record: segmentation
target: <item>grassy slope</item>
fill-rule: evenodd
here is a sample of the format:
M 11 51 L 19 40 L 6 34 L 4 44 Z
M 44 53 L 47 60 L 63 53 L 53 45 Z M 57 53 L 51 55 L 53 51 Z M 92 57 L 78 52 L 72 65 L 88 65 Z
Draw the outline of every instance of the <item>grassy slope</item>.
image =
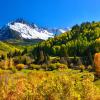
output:
M 11 39 L 6 41 L 4 42 L 6 42 L 13 45 L 20 46 L 27 46 L 35 44 L 42 41 L 44 40 L 35 39 L 33 40 L 27 40 L 29 39 L 23 40 L 25 39 L 18 39 L 20 40 L 16 39 Z
M 0 41 L 0 54 L 6 53 L 10 51 L 12 51 L 16 49 L 17 50 L 18 50 L 20 49 L 14 46 Z

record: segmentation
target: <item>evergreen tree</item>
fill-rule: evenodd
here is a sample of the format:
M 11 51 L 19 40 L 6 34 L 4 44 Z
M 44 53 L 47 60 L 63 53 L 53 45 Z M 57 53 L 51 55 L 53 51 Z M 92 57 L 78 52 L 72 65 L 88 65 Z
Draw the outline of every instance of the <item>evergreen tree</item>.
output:
M 8 54 L 7 52 L 7 58 L 11 58 L 12 57 L 12 53 L 11 50 Z
M 1 56 L 1 60 L 4 60 L 5 59 L 5 55 L 2 54 Z
M 22 53 L 22 55 L 27 54 L 28 50 L 27 52 L 27 48 L 25 48 Z

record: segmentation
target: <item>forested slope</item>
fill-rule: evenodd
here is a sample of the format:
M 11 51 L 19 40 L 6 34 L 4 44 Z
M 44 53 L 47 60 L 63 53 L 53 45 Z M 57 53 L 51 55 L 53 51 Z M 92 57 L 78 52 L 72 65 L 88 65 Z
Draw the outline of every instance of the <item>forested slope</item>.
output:
M 85 23 L 80 24 L 82 25 L 77 25 L 73 26 L 71 30 L 66 32 L 66 33 L 60 35 L 43 42 L 40 43 L 34 47 L 33 54 L 37 60 L 38 59 L 40 55 L 41 57 L 41 52 L 43 52 L 44 56 L 46 55 L 53 56 L 57 56 L 62 57 L 66 56 L 71 57 L 88 57 L 90 60 L 92 56 L 93 57 L 96 52 L 100 52 L 100 22 L 87 22 Z

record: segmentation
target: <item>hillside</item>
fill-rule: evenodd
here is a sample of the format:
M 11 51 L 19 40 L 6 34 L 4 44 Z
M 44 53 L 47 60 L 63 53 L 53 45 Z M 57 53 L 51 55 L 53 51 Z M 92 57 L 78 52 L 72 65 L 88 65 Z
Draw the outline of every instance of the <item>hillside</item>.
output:
M 76 25 L 72 27 L 72 29 L 64 33 L 49 39 L 35 44 L 30 40 L 11 39 L 6 41 L 0 42 L 0 84 L 0 100 L 54 100 L 99 100 L 100 98 L 100 58 L 99 60 L 100 54 L 100 42 L 100 22 L 91 22 L 93 23 L 85 22 L 87 23 L 83 23 L 80 25 Z
M 72 57 L 83 57 L 85 60 L 88 59 L 89 64 L 92 62 L 93 56 L 96 52 L 100 52 L 100 40 L 99 42 L 100 34 L 100 22 L 95 22 L 89 23 L 91 22 L 85 22 L 87 23 L 83 23 L 80 25 L 76 25 L 72 27 L 71 31 L 65 32 L 65 33 L 58 36 L 55 36 L 55 37 L 42 42 L 37 45 L 36 46 L 33 51 L 33 52 L 35 56 L 35 58 L 39 60 L 38 56 L 42 55 L 41 54 L 41 51 L 43 51 L 45 55 L 46 54 L 50 56 L 56 56 L 63 57 L 67 56 Z M 40 55 L 39 53 L 40 51 Z
M 20 50 L 21 48 L 17 46 L 16 46 L 3 42 L 0 41 L 0 55 L 8 52 L 13 51 L 16 49 L 16 50 Z

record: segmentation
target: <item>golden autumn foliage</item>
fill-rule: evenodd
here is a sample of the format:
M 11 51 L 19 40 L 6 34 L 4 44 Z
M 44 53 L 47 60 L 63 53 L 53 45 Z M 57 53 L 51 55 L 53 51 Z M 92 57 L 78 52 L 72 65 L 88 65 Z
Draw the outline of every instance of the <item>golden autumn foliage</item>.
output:
M 97 73 L 97 75 L 99 75 L 100 77 L 100 53 L 96 53 L 94 57 L 95 69 Z
M 3 69 L 12 69 L 14 65 L 13 59 L 8 59 L 0 61 L 0 68 Z
M 17 64 L 16 67 L 19 71 L 20 70 L 24 68 L 26 66 L 23 64 Z
M 75 77 L 79 77 L 79 76 L 78 72 L 74 77 L 73 74 L 68 75 L 67 71 L 66 73 L 61 71 L 55 72 L 36 71 L 34 71 L 26 74 L 26 75 L 22 73 L 18 73 L 18 72 L 12 75 L 8 73 L 0 73 L 0 100 L 99 100 L 100 96 L 100 92 L 99 88 L 96 87 L 89 77 L 85 78 L 84 78 L 81 80 Z

